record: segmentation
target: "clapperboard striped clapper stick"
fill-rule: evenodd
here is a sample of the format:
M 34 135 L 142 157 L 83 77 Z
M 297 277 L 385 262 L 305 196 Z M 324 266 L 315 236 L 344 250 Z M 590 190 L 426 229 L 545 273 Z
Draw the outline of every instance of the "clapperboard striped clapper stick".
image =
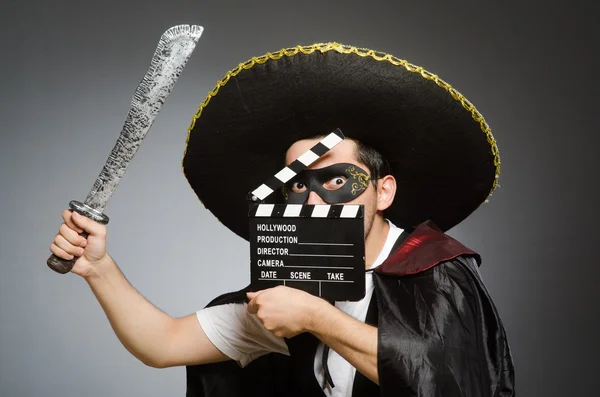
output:
M 337 129 L 249 194 L 250 206 L 249 210 L 251 263 L 251 282 L 253 291 L 281 285 L 297 288 L 332 301 L 356 301 L 364 298 L 365 288 L 364 227 L 364 210 L 362 205 L 322 204 L 317 205 L 299 204 L 265 204 L 264 200 L 272 193 L 318 159 L 344 139 L 343 133 Z

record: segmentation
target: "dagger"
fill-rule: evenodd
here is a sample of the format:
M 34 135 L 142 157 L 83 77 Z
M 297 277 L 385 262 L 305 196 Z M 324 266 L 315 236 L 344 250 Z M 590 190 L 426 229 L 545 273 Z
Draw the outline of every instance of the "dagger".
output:
M 68 203 L 71 209 L 102 224 L 108 224 L 109 218 L 103 212 L 110 198 L 117 187 L 130 163 L 164 103 L 172 90 L 192 53 L 203 31 L 203 27 L 196 25 L 179 25 L 172 27 L 163 33 L 160 39 L 147 71 L 134 93 L 131 103 L 123 128 L 100 173 L 83 203 L 75 200 Z M 62 274 L 69 273 L 78 257 L 67 261 L 52 254 L 47 261 L 47 265 L 53 270 Z M 82 236 L 87 237 L 87 233 L 83 231 Z

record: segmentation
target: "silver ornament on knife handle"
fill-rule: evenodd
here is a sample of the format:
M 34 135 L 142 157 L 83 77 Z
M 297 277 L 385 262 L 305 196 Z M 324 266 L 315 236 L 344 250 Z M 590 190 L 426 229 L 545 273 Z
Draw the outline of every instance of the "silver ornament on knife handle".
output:
M 110 198 L 117 187 L 130 163 L 164 103 L 178 79 L 193 51 L 203 31 L 203 27 L 196 25 L 178 25 L 167 30 L 161 37 L 151 61 L 149 69 L 136 89 L 122 130 L 101 172 L 83 203 L 76 201 L 72 201 L 68 204 L 72 210 L 103 224 L 108 223 L 108 218 L 103 212 Z M 67 261 L 52 254 L 47 261 L 47 265 L 52 269 L 61 274 L 69 272 L 78 258 Z

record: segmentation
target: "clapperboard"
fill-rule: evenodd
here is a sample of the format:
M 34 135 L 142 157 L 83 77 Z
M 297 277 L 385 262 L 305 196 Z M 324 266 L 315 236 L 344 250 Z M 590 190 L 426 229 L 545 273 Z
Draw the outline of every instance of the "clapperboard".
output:
M 344 139 L 342 132 L 337 129 L 279 172 L 272 178 L 250 193 L 249 198 L 251 202 L 249 210 L 251 263 L 251 283 L 254 291 L 281 285 L 297 288 L 332 301 L 358 301 L 364 297 L 365 287 L 364 209 L 362 205 L 350 205 L 264 204 L 263 200 Z

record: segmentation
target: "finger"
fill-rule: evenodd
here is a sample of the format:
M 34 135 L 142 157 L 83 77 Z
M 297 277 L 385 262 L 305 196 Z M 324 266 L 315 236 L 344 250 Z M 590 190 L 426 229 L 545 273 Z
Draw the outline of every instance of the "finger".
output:
M 251 300 L 258 295 L 260 291 L 256 291 L 258 292 L 247 292 L 246 294 L 248 299 Z
M 74 258 L 74 256 L 66 252 L 53 243 L 50 247 L 50 251 L 55 255 L 60 258 L 67 260 L 70 260 Z
M 80 227 L 76 226 L 72 219 L 72 217 L 73 211 L 68 209 L 64 211 L 63 210 L 62 217 L 68 227 L 74 230 L 78 233 L 82 233 L 84 231 Z
M 53 244 L 70 255 L 79 256 L 83 255 L 83 248 L 76 246 L 67 241 L 62 235 L 58 234 L 55 237 L 54 242 Z
M 86 217 L 74 211 L 72 214 L 72 219 L 76 226 L 81 228 L 93 236 L 101 237 L 105 236 L 106 232 L 105 226 Z
M 87 244 L 87 240 L 82 236 L 79 235 L 78 232 L 69 227 L 65 222 L 59 227 L 59 234 L 67 241 L 73 245 L 83 247 Z
M 259 307 L 255 299 L 253 299 L 248 303 L 248 307 L 247 309 L 250 314 L 257 314 Z

